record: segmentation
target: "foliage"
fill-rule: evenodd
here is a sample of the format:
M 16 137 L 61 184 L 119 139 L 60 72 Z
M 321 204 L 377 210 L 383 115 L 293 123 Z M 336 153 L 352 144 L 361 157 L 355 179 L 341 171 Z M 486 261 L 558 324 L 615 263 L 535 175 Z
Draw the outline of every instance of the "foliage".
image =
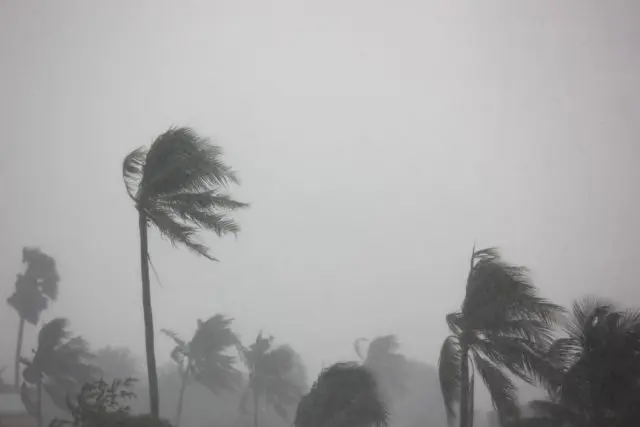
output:
M 223 190 L 230 184 L 239 182 L 237 175 L 222 159 L 222 149 L 188 128 L 180 127 L 170 129 L 156 139 L 148 150 L 142 147 L 131 152 L 125 159 L 123 165 L 123 177 L 128 194 L 136 204 L 136 208 L 145 215 L 146 219 L 174 244 L 183 245 L 200 255 L 213 259 L 206 246 L 197 241 L 197 233 L 199 229 L 211 230 L 220 236 L 230 233 L 235 234 L 240 230 L 238 225 L 227 213 L 249 206 L 244 203 L 236 201 Z
M 106 346 L 96 351 L 93 362 L 96 367 L 99 368 L 102 376 L 105 381 L 111 381 L 117 378 L 137 378 L 139 374 L 139 362 L 134 354 L 128 348 L 122 347 L 118 347 Z
M 443 343 L 439 363 L 441 389 L 450 423 L 455 417 L 454 404 L 465 402 L 467 406 L 458 411 L 462 424 L 473 416 L 473 373 L 477 372 L 485 383 L 502 423 L 519 417 L 516 389 L 507 372 L 529 383 L 547 380 L 552 377 L 553 370 L 544 353 L 552 340 L 552 327 L 562 311 L 560 307 L 538 296 L 525 268 L 508 264 L 502 260 L 495 248 L 473 251 L 466 287 L 466 294 L 460 311 L 447 315 L 447 321 L 451 334 Z
M 375 338 L 368 346 L 366 354 L 362 351 L 359 344 L 366 340 L 362 338 L 356 341 L 354 346 L 359 357 L 361 358 L 363 365 L 370 369 L 376 377 L 378 386 L 382 395 L 388 403 L 391 399 L 403 396 L 407 391 L 406 383 L 407 381 L 407 361 L 405 357 L 397 352 L 399 348 L 397 337 L 394 335 L 386 335 Z
M 379 394 L 375 377 L 369 369 L 355 363 L 336 363 L 322 372 L 307 395 L 302 398 L 297 410 L 294 425 L 298 427 L 358 427 L 387 426 L 388 414 L 385 403 Z

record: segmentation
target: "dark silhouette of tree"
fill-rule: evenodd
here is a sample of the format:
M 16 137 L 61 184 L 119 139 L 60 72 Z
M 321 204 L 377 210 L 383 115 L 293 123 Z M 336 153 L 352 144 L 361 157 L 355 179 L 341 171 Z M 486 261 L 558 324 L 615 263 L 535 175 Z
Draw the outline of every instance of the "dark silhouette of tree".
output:
M 537 295 L 537 289 L 532 285 L 525 268 L 508 264 L 501 259 L 496 249 L 473 250 L 466 286 L 466 294 L 460 311 L 447 315 L 446 320 L 452 334 L 444 340 L 439 361 L 439 373 L 442 393 L 450 424 L 455 417 L 454 403 L 459 403 L 460 427 L 471 427 L 473 422 L 474 377 L 477 372 L 487 387 L 502 424 L 520 416 L 515 387 L 505 370 L 529 383 L 546 378 L 552 369 L 543 354 L 552 340 L 551 329 L 563 309 Z
M 287 409 L 296 405 L 303 395 L 306 387 L 304 383 L 305 379 L 304 368 L 298 355 L 289 346 L 272 347 L 274 337 L 264 338 L 261 332 L 248 348 L 241 349 L 242 356 L 249 372 L 249 381 L 241 402 L 240 409 L 245 412 L 249 395 L 253 398 L 254 427 L 258 427 L 258 414 L 263 401 L 275 411 L 279 416 L 288 421 L 289 415 Z
M 388 414 L 386 406 L 380 395 L 375 377 L 369 368 L 355 363 L 336 363 L 322 372 L 308 394 L 302 398 L 297 410 L 294 425 L 298 427 L 360 427 L 387 426 Z
M 85 340 L 78 336 L 72 336 L 68 329 L 68 321 L 63 318 L 56 318 L 44 325 L 41 329 L 38 336 L 38 345 L 31 360 L 22 357 L 22 363 L 26 366 L 23 372 L 23 381 L 21 389 L 21 395 L 26 408 L 38 419 L 38 426 L 42 427 L 43 416 L 42 409 L 42 390 L 44 389 L 51 398 L 55 405 L 64 410 L 67 410 L 67 399 L 70 394 L 75 392 L 85 383 L 92 380 L 98 373 L 96 368 L 89 363 L 92 357 Z
M 620 310 L 609 302 L 591 297 L 574 303 L 572 317 L 564 326 L 565 336 L 554 341 L 547 354 L 557 374 L 548 379 L 549 401 L 533 401 L 531 405 L 536 415 L 520 421 L 517 425 L 528 426 L 546 426 L 597 427 L 601 426 L 622 427 L 637 426 L 640 419 L 640 311 Z
M 57 299 L 59 278 L 54 259 L 37 248 L 23 248 L 22 262 L 26 264 L 25 272 L 17 275 L 14 292 L 7 300 L 8 304 L 12 306 L 19 314 L 19 324 L 16 348 L 14 378 L 14 385 L 17 391 L 20 384 L 20 363 L 23 341 L 25 321 L 35 326 L 39 321 L 40 315 L 48 306 L 48 301 Z
M 358 339 L 354 344 L 355 349 L 364 366 L 370 369 L 376 377 L 377 383 L 381 393 L 387 404 L 390 404 L 392 399 L 400 397 L 406 392 L 407 370 L 407 360 L 403 355 L 398 353 L 399 345 L 396 335 L 384 335 L 376 338 L 369 343 L 366 353 L 362 349 L 361 343 L 368 341 L 363 338 Z
M 222 159 L 222 149 L 198 135 L 191 128 L 170 128 L 156 139 L 148 150 L 144 146 L 133 151 L 123 161 L 123 177 L 127 191 L 138 213 L 141 261 L 142 296 L 145 331 L 145 338 L 151 414 L 157 419 L 159 415 L 159 402 L 149 275 L 148 227 L 153 226 L 175 245 L 183 245 L 197 254 L 215 260 L 206 246 L 197 240 L 198 230 L 210 230 L 221 236 L 229 233 L 236 234 L 240 227 L 227 213 L 248 206 L 231 198 L 223 191 L 230 183 L 239 183 L 236 174 Z
M 198 382 L 207 388 L 214 394 L 224 391 L 231 391 L 238 387 L 242 379 L 240 372 L 236 368 L 236 358 L 228 354 L 229 350 L 235 350 L 240 348 L 240 342 L 231 328 L 232 319 L 226 317 L 222 315 L 216 315 L 203 322 L 199 320 L 195 334 L 189 342 L 184 341 L 174 332 L 167 330 L 162 331 L 173 339 L 176 345 L 171 354 L 171 358 L 178 364 L 182 381 L 177 406 L 175 421 L 175 427 L 179 427 L 180 423 L 185 393 L 188 383 L 192 379 Z

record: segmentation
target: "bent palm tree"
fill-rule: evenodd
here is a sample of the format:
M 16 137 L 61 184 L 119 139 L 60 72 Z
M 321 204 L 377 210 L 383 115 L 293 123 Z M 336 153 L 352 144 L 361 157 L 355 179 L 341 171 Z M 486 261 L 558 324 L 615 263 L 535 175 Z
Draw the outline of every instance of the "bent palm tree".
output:
M 23 358 L 21 362 L 27 366 L 23 372 L 24 381 L 21 388 L 21 395 L 26 408 L 30 409 L 32 413 L 37 418 L 39 427 L 42 427 L 42 388 L 46 391 L 58 407 L 64 410 L 68 410 L 67 399 L 69 394 L 78 390 L 83 384 L 93 379 L 99 371 L 88 362 L 93 357 L 89 351 L 87 342 L 79 336 L 72 336 L 68 329 L 68 321 L 63 318 L 56 318 L 44 325 L 41 329 L 38 336 L 38 346 L 31 361 Z
M 27 264 L 24 274 L 18 274 L 14 292 L 7 300 L 8 304 L 12 306 L 19 314 L 19 324 L 15 356 L 14 385 L 17 390 L 20 384 L 20 364 L 25 322 L 35 325 L 39 322 L 40 314 L 47 308 L 48 302 L 57 299 L 59 277 L 54 259 L 37 248 L 23 248 L 22 262 Z
M 191 378 L 208 388 L 214 395 L 222 391 L 232 391 L 239 385 L 241 379 L 240 372 L 235 368 L 236 358 L 228 354 L 229 349 L 237 349 L 240 343 L 236 335 L 231 329 L 232 320 L 222 315 L 216 315 L 203 322 L 198 319 L 198 328 L 190 341 L 186 342 L 173 332 L 166 330 L 162 331 L 176 342 L 176 346 L 171 353 L 171 357 L 179 366 L 182 382 L 176 412 L 175 427 L 179 427 L 186 388 Z
M 518 425 L 529 426 L 550 426 L 593 427 L 604 426 L 627 427 L 636 426 L 640 417 L 640 312 L 619 310 L 611 303 L 593 298 L 587 298 L 574 304 L 572 317 L 563 328 L 567 336 L 557 339 L 551 346 L 547 355 L 559 375 L 549 381 L 549 400 L 531 402 L 536 415 L 521 421 Z
M 260 333 L 253 344 L 248 348 L 240 349 L 243 359 L 249 371 L 249 381 L 241 402 L 240 410 L 245 411 L 249 395 L 253 396 L 254 427 L 258 427 L 258 415 L 263 399 L 267 405 L 271 406 L 279 416 L 288 421 L 288 408 L 297 404 L 303 395 L 306 387 L 306 377 L 302 363 L 298 355 L 289 346 L 280 346 L 272 349 L 273 337 L 266 338 Z
M 227 213 L 248 206 L 231 198 L 224 190 L 230 183 L 239 183 L 234 171 L 221 160 L 222 150 L 188 128 L 171 128 L 155 140 L 149 149 L 139 148 L 130 153 L 123 162 L 123 177 L 127 191 L 138 212 L 141 261 L 142 295 L 145 330 L 145 339 L 151 414 L 156 420 L 159 415 L 159 399 L 154 344 L 154 335 L 149 278 L 149 257 L 147 237 L 148 225 L 154 226 L 175 245 L 183 245 L 197 254 L 215 260 L 209 253 L 208 248 L 196 239 L 197 232 L 202 229 L 212 231 L 221 236 L 228 233 L 237 234 L 239 226 Z
M 323 370 L 307 395 L 302 398 L 297 410 L 294 425 L 296 427 L 379 427 L 387 425 L 388 413 L 384 402 L 379 393 L 375 377 L 369 369 L 355 363 L 337 363 Z
M 403 355 L 398 353 L 399 345 L 396 335 L 387 335 L 378 337 L 372 340 L 368 346 L 365 354 L 360 345 L 361 342 L 368 341 L 363 338 L 358 339 L 354 344 L 356 353 L 362 361 L 362 364 L 373 372 L 376 377 L 378 385 L 381 393 L 387 402 L 392 398 L 402 396 L 406 391 L 407 369 L 408 364 L 406 359 Z
M 537 290 L 531 283 L 525 268 L 506 264 L 500 257 L 495 248 L 473 251 L 466 287 L 466 294 L 460 311 L 447 315 L 447 322 L 452 334 L 444 340 L 439 361 L 439 373 L 442 393 L 450 424 L 455 416 L 454 404 L 459 402 L 460 427 L 471 427 L 473 422 L 473 389 L 474 372 L 478 373 L 488 388 L 494 406 L 498 412 L 501 423 L 519 416 L 515 386 L 504 369 L 529 383 L 547 378 L 551 369 L 543 354 L 551 341 L 551 328 L 561 311 L 560 307 L 538 296 Z

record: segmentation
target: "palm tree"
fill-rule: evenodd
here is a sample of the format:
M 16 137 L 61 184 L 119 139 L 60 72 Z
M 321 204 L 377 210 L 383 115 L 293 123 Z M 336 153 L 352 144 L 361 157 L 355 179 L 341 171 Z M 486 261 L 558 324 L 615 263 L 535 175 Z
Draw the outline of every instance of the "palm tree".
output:
M 229 233 L 236 234 L 240 226 L 226 213 L 248 206 L 231 198 L 224 191 L 229 184 L 239 182 L 235 172 L 222 161 L 222 149 L 198 135 L 191 128 L 170 128 L 156 139 L 148 150 L 144 146 L 133 151 L 123 161 L 123 177 L 126 189 L 138 213 L 140 244 L 143 312 L 144 316 L 146 352 L 151 414 L 157 420 L 159 413 L 159 400 L 154 343 L 154 335 L 149 278 L 149 255 L 147 237 L 147 230 L 150 225 L 156 228 L 175 245 L 183 245 L 197 254 L 213 260 L 206 246 L 197 240 L 198 230 L 210 230 L 221 236 Z
M 23 255 L 22 262 L 26 264 L 25 272 L 17 276 L 14 293 L 6 301 L 16 310 L 19 316 L 19 324 L 15 356 L 14 385 L 17 391 L 20 383 L 20 364 L 25 322 L 35 325 L 39 322 L 40 314 L 48 307 L 48 302 L 57 299 L 59 277 L 54 259 L 37 248 L 23 248 Z
M 43 388 L 57 406 L 64 410 L 68 408 L 67 402 L 68 394 L 78 390 L 81 385 L 94 379 L 97 374 L 96 368 L 87 362 L 93 357 L 89 351 L 87 342 L 79 336 L 72 336 L 68 329 L 68 321 L 63 318 L 56 318 L 44 325 L 38 335 L 38 345 L 31 360 L 24 358 L 20 361 L 27 366 L 23 372 L 23 381 L 21 389 L 21 395 L 26 408 L 30 409 L 37 418 L 39 427 L 42 427 L 43 418 L 42 409 L 42 392 Z M 32 396 L 35 387 L 36 398 Z
M 322 372 L 312 387 L 310 392 L 301 400 L 297 410 L 294 425 L 296 427 L 360 427 L 387 426 L 388 414 L 384 401 L 379 394 L 376 380 L 373 374 L 367 367 L 354 363 L 336 363 Z
M 369 340 L 362 338 L 355 341 L 354 346 L 356 353 L 361 360 L 363 365 L 371 370 L 376 377 L 379 388 L 382 395 L 388 403 L 393 396 L 393 398 L 402 396 L 406 391 L 407 369 L 408 364 L 406 359 L 403 355 L 398 353 L 399 345 L 396 335 L 385 335 L 373 339 L 368 346 L 365 354 L 360 344 Z
M 241 348 L 241 354 L 249 372 L 249 381 L 241 402 L 241 410 L 245 410 L 249 394 L 253 399 L 254 427 L 258 427 L 258 415 L 263 400 L 274 409 L 276 413 L 287 422 L 288 416 L 287 408 L 296 405 L 303 395 L 306 387 L 306 378 L 303 365 L 298 355 L 289 346 L 280 346 L 272 349 L 273 337 L 264 338 L 260 332 L 255 341 L 248 348 Z
M 531 402 L 536 415 L 522 421 L 519 425 L 536 426 L 556 426 L 587 427 L 610 426 L 619 427 L 636 426 L 640 417 L 640 311 L 619 310 L 609 302 L 594 298 L 587 298 L 573 304 L 572 317 L 564 326 L 565 336 L 556 340 L 550 347 L 547 356 L 558 373 L 548 381 L 549 400 Z
M 236 358 L 228 354 L 229 349 L 238 349 L 240 342 L 231 328 L 232 319 L 218 314 L 203 322 L 199 320 L 195 334 L 189 342 L 184 341 L 174 332 L 167 330 L 162 331 L 173 339 L 176 345 L 171 354 L 171 358 L 178 364 L 182 380 L 175 420 L 175 427 L 179 427 L 186 388 L 191 378 L 208 388 L 214 395 L 222 391 L 232 391 L 239 385 L 241 378 L 240 372 L 235 368 Z
M 551 369 L 543 354 L 552 339 L 551 329 L 562 309 L 537 295 L 537 289 L 532 285 L 525 268 L 505 263 L 494 248 L 479 250 L 473 250 L 466 286 L 466 294 L 460 311 L 449 314 L 446 318 L 451 334 L 444 340 L 439 361 L 439 373 L 442 393 L 450 424 L 455 417 L 454 404 L 459 402 L 460 427 L 471 427 L 473 422 L 474 372 L 478 373 L 486 385 L 502 423 L 520 416 L 515 387 L 505 370 L 529 383 L 543 379 Z

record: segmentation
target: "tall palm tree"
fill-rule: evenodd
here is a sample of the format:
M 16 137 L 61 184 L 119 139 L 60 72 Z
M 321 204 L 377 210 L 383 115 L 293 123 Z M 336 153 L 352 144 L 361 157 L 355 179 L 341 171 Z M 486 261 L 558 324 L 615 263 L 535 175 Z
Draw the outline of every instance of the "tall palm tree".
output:
M 307 395 L 303 397 L 297 409 L 294 427 L 379 427 L 387 425 L 388 415 L 386 406 L 379 393 L 375 377 L 369 368 L 355 363 L 337 363 L 322 371 L 318 378 Z
M 572 317 L 564 326 L 565 336 L 556 340 L 551 346 L 547 355 L 558 374 L 548 381 L 549 401 L 533 401 L 532 406 L 536 415 L 522 421 L 519 425 L 534 426 L 546 426 L 596 427 L 601 426 L 624 427 L 636 426 L 640 417 L 640 311 L 620 310 L 610 302 L 594 298 L 586 298 L 573 304 Z
M 149 278 L 149 255 L 147 238 L 148 226 L 156 228 L 175 245 L 183 245 L 197 254 L 215 261 L 205 245 L 197 240 L 198 230 L 210 230 L 221 236 L 229 233 L 236 234 L 240 227 L 227 213 L 248 206 L 237 201 L 224 192 L 229 183 L 239 183 L 236 174 L 222 159 L 222 149 L 188 128 L 173 128 L 156 138 L 149 149 L 142 147 L 131 152 L 123 161 L 123 177 L 126 189 L 138 213 L 141 263 L 142 297 L 145 331 L 145 338 L 151 413 L 157 420 L 159 412 L 159 398 L 154 347 L 154 335 Z
M 304 394 L 306 387 L 304 369 L 300 358 L 290 347 L 286 346 L 273 347 L 273 337 L 264 338 L 260 332 L 255 341 L 249 347 L 241 349 L 243 360 L 249 371 L 249 381 L 241 402 L 241 410 L 245 410 L 249 395 L 253 398 L 254 427 L 258 427 L 258 415 L 263 401 L 275 410 L 275 412 L 287 422 L 289 417 L 287 409 L 297 404 Z
M 31 360 L 23 358 L 22 363 L 26 365 L 23 374 L 24 381 L 21 388 L 21 395 L 26 408 L 30 409 L 37 418 L 39 427 L 42 427 L 43 418 L 42 407 L 42 392 L 43 388 L 57 406 L 64 410 L 68 410 L 67 399 L 70 393 L 79 390 L 81 385 L 95 378 L 98 372 L 90 363 L 92 356 L 89 350 L 87 342 L 79 336 L 72 336 L 68 329 L 68 321 L 63 318 L 56 318 L 44 325 L 38 335 L 38 345 Z M 35 388 L 35 400 L 33 393 Z
M 363 365 L 371 370 L 376 377 L 380 391 L 385 400 L 389 403 L 390 399 L 402 396 L 406 391 L 407 371 L 408 363 L 404 355 L 398 353 L 399 345 L 396 335 L 386 335 L 377 337 L 370 342 L 365 353 L 361 344 L 369 340 L 362 338 L 355 341 L 354 346 L 356 353 L 361 360 Z
M 241 378 L 240 372 L 235 368 L 236 358 L 227 352 L 231 349 L 238 349 L 240 342 L 231 328 L 232 319 L 219 314 L 203 322 L 198 319 L 198 325 L 195 333 L 189 342 L 184 341 L 175 333 L 166 329 L 162 331 L 174 340 L 176 346 L 171 353 L 171 357 L 179 366 L 182 382 L 177 407 L 175 421 L 175 427 L 179 427 L 186 388 L 190 380 L 193 379 L 208 388 L 214 395 L 222 391 L 232 391 L 240 384 Z
M 24 247 L 22 261 L 26 265 L 25 273 L 17 275 L 14 292 L 6 301 L 16 310 L 19 316 L 19 323 L 16 347 L 14 371 L 14 386 L 18 390 L 20 382 L 20 364 L 25 322 L 35 325 L 39 322 L 40 315 L 48 306 L 49 301 L 57 299 L 59 278 L 55 261 L 52 257 L 42 252 L 37 248 L 30 248 Z
M 543 354 L 551 341 L 551 328 L 563 309 L 538 296 L 537 289 L 531 284 L 526 268 L 505 263 L 494 248 L 479 250 L 473 249 L 466 286 L 466 294 L 460 311 L 449 314 L 446 318 L 451 334 L 444 340 L 439 361 L 439 373 L 442 393 L 450 424 L 455 417 L 454 404 L 459 403 L 459 415 L 460 427 L 471 427 L 473 423 L 473 409 L 474 373 L 478 373 L 487 387 L 502 424 L 519 416 L 515 385 L 504 370 L 530 383 L 544 379 L 551 369 Z

